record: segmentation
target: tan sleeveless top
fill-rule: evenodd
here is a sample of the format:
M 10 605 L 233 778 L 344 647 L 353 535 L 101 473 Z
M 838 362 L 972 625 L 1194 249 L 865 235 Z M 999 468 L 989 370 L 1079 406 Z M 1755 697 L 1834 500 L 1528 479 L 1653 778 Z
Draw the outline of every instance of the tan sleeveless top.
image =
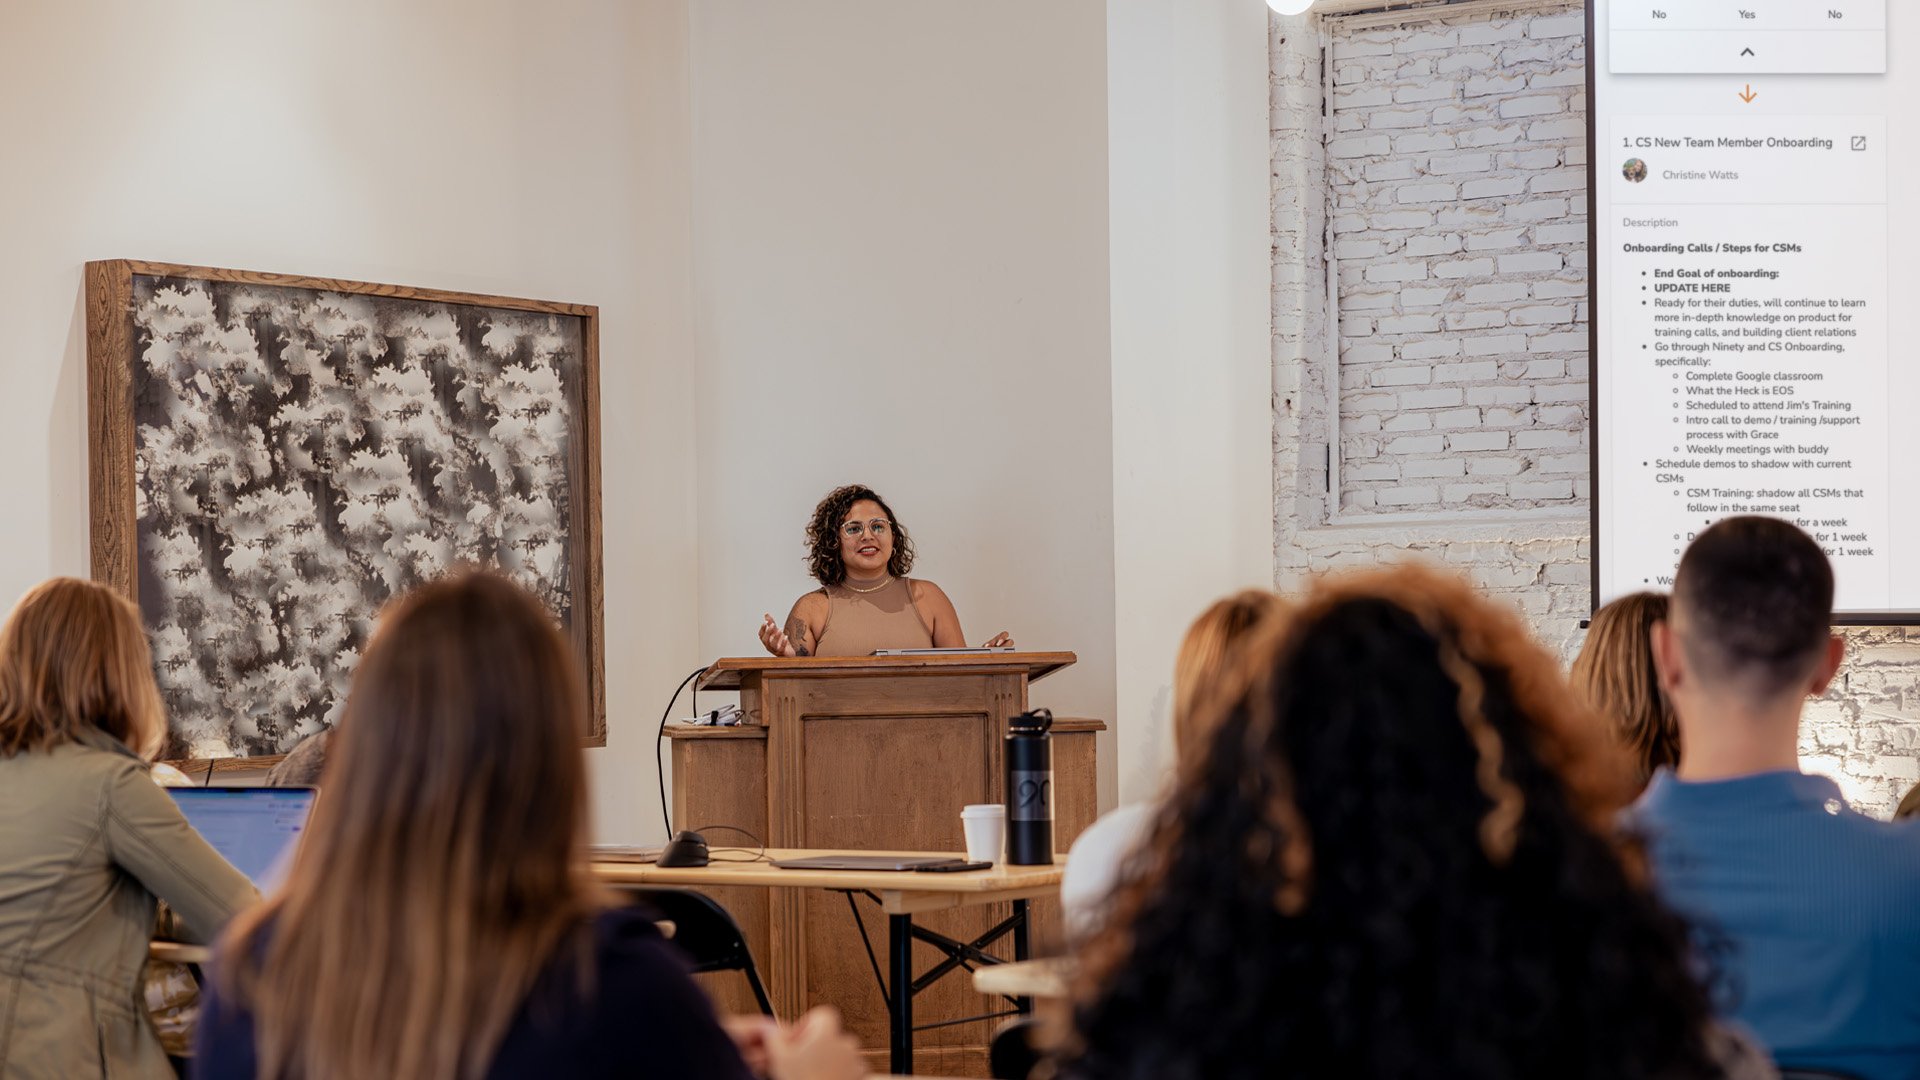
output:
M 909 578 L 896 578 L 890 583 L 870 593 L 859 593 L 842 586 L 827 586 L 822 589 L 829 601 L 827 620 L 816 642 L 814 654 L 818 656 L 866 656 L 882 649 L 929 648 L 933 645 L 932 633 L 913 605 Z

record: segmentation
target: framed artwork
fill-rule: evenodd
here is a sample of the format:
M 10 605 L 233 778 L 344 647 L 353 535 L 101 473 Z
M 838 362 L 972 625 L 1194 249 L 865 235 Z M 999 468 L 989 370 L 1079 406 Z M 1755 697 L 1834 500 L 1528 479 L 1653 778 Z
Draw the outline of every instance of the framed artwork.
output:
M 593 306 L 184 265 L 115 260 L 86 266 L 92 575 L 136 600 L 145 619 L 171 724 L 168 756 L 202 758 L 279 754 L 338 719 L 352 671 L 383 603 L 461 564 L 498 568 L 542 598 L 577 648 L 593 708 L 588 744 L 605 743 L 598 431 L 598 312 Z

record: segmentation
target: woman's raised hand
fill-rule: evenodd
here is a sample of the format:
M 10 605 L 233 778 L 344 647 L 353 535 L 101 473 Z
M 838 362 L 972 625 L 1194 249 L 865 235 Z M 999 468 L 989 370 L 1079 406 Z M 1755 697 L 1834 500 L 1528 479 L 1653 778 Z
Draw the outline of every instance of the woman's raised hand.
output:
M 799 652 L 785 633 L 775 621 L 771 614 L 766 614 L 759 630 L 759 637 L 764 647 L 773 655 L 779 657 L 795 657 Z
M 1004 631 L 998 633 L 984 643 L 983 648 L 1014 648 L 1014 641 L 1008 632 Z

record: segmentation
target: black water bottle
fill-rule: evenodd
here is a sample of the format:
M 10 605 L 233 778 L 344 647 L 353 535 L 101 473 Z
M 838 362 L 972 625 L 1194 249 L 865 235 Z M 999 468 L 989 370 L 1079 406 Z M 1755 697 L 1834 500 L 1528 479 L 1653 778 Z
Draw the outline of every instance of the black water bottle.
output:
M 1050 730 L 1053 720 L 1051 711 L 1043 708 L 1012 717 L 1005 737 L 1007 860 L 1010 865 L 1047 865 L 1053 862 L 1053 828 Z

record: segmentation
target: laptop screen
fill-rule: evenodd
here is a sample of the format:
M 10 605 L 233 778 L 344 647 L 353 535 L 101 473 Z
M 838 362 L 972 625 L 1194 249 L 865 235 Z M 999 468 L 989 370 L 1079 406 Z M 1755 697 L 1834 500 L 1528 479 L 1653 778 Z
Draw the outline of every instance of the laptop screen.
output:
M 316 791 L 311 788 L 175 788 L 168 789 L 190 824 L 214 849 L 265 892 L 284 875 L 287 860 L 305 826 Z

